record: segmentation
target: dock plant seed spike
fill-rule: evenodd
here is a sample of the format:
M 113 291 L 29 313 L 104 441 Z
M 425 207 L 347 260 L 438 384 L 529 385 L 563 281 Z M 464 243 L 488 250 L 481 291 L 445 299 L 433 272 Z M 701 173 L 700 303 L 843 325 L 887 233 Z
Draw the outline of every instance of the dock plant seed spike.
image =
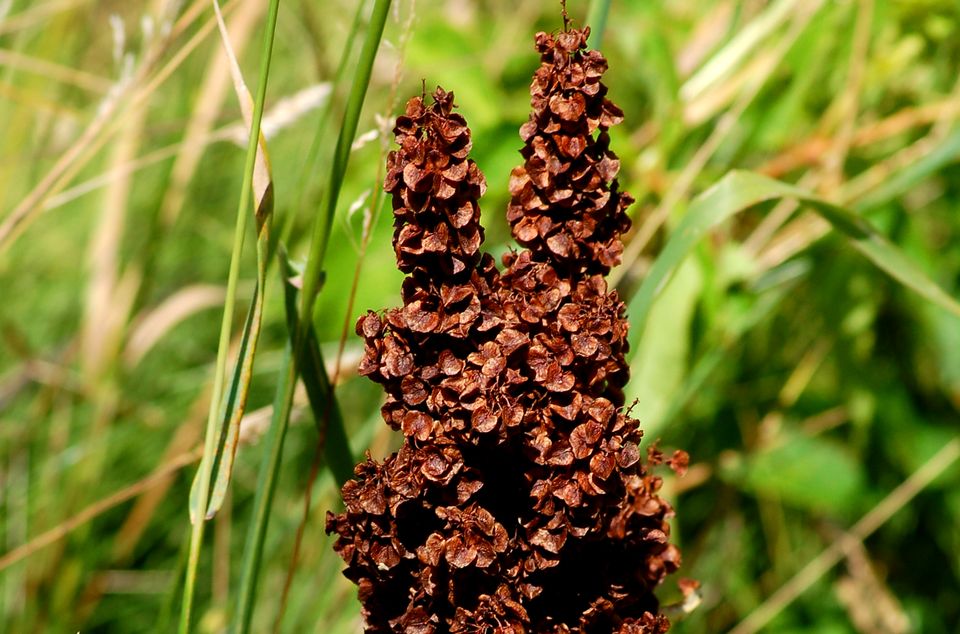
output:
M 384 386 L 387 396 L 382 412 L 385 422 L 405 435 L 402 447 L 380 464 L 368 456 L 342 490 L 346 512 L 327 516 L 327 531 L 339 535 L 334 547 L 347 563 L 345 575 L 358 585 L 367 632 L 419 634 L 519 633 L 648 634 L 666 632 L 669 626 L 652 591 L 680 565 L 680 551 L 668 541 L 671 507 L 657 495 L 662 480 L 647 469 L 664 461 L 681 474 L 688 460 L 680 450 L 667 460 L 653 447 L 642 460 L 638 422 L 625 414 L 622 387 L 628 379 L 625 307 L 603 277 L 619 261 L 631 198 L 618 187 L 619 160 L 609 148 L 608 129 L 622 120 L 622 111 L 605 97 L 605 57 L 586 48 L 589 28 L 535 36 L 541 62 L 531 86 L 533 113 L 521 129 L 523 165 L 511 173 L 508 219 L 521 250 L 504 256 L 502 274 L 491 257 L 479 251 L 483 238 L 478 201 L 485 189 L 485 178 L 470 158 L 470 130 L 454 108 L 454 94 L 437 88 L 429 105 L 420 96 L 410 100 L 394 128 L 399 149 L 389 154 L 385 188 L 392 196 L 395 218 L 394 245 L 399 269 L 407 275 L 402 286 L 403 307 L 362 316 L 356 326 L 366 345 L 359 372 Z

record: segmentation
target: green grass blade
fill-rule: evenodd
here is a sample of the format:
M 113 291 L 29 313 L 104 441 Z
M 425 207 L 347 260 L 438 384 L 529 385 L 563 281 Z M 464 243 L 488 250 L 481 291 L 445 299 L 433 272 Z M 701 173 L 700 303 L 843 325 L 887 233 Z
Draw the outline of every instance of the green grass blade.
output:
M 585 25 L 591 27 L 591 32 L 587 42 L 590 48 L 598 50 L 601 48 L 603 36 L 605 29 L 611 3 L 610 0 L 593 0 L 589 7 Z
M 355 39 L 360 29 L 368 0 L 361 0 L 358 4 L 333 77 L 330 97 L 317 117 L 317 123 L 313 138 L 299 178 L 298 189 L 301 193 L 297 207 L 289 212 L 285 219 L 278 239 L 284 242 L 288 242 L 297 215 L 303 212 L 307 205 L 307 196 L 311 189 L 306 184 L 309 179 L 313 178 L 317 170 L 320 156 L 320 151 L 324 144 L 335 102 L 335 96 L 339 94 L 353 52 Z
M 245 545 L 240 594 L 234 623 L 240 633 L 249 632 L 263 547 L 282 450 L 283 441 L 289 420 L 298 370 L 306 365 L 320 351 L 311 335 L 313 304 L 322 284 L 324 259 L 342 182 L 349 161 L 351 146 L 357 130 L 360 115 L 390 6 L 390 0 L 377 0 L 374 6 L 338 138 L 323 210 L 315 222 L 303 285 L 297 322 L 288 316 L 292 344 L 286 346 L 281 368 L 281 380 L 278 385 L 269 435 L 265 448 L 265 460 L 261 465 L 254 505 L 254 515 Z M 347 450 L 338 456 L 342 459 L 353 461 Z M 341 442 L 346 445 L 345 432 Z M 308 348 L 317 352 L 307 353 Z
M 218 442 L 209 477 L 214 483 L 204 514 L 205 519 L 212 519 L 222 506 L 231 477 L 238 444 L 240 425 L 246 405 L 261 326 L 270 246 L 270 228 L 274 206 L 273 183 L 265 137 L 260 133 L 252 180 L 255 214 L 257 225 L 257 277 L 255 289 L 242 335 L 239 355 L 217 432 Z M 239 64 L 234 54 L 218 3 L 213 3 L 234 81 L 234 86 L 247 126 L 252 122 L 253 101 L 244 82 Z M 200 471 L 199 469 L 190 494 L 190 514 L 192 523 L 200 516 Z
M 321 434 L 325 434 L 324 454 L 338 487 L 342 487 L 352 476 L 355 463 L 350 447 L 341 411 L 328 375 L 321 351 L 312 325 L 308 331 L 301 378 L 304 384 L 310 405 Z
M 263 224 L 257 243 L 258 274 L 257 281 L 241 340 L 238 363 L 234 371 L 217 434 L 219 439 L 210 478 L 214 484 L 210 493 L 204 519 L 212 519 L 222 506 L 231 477 L 239 439 L 240 424 L 245 410 L 253 371 L 253 367 L 262 321 L 267 265 L 267 252 L 269 248 L 269 224 Z M 190 501 L 190 512 L 192 522 L 200 515 L 199 469 L 191 490 Z
M 960 303 L 946 293 L 896 247 L 888 241 L 868 223 L 851 211 L 815 197 L 803 189 L 750 172 L 733 171 L 695 199 L 651 268 L 649 273 L 628 306 L 631 324 L 629 339 L 631 353 L 635 352 L 654 301 L 665 286 L 676 268 L 691 249 L 708 231 L 730 217 L 758 203 L 783 198 L 794 198 L 813 209 L 849 240 L 852 245 L 880 269 L 921 296 L 955 314 L 960 316 Z
M 204 455 L 198 475 L 195 509 L 206 509 L 209 502 L 211 478 L 218 441 L 217 426 L 222 419 L 219 415 L 224 385 L 239 271 L 239 265 L 245 236 L 251 197 L 255 185 L 263 185 L 257 175 L 258 151 L 261 141 L 260 128 L 263 112 L 279 6 L 279 0 L 271 0 L 264 36 L 259 84 L 250 119 L 250 131 L 239 203 L 227 287 L 227 291 L 220 333 L 214 382 L 204 444 Z M 187 634 L 191 629 L 192 610 L 199 558 L 202 545 L 205 521 L 195 521 L 191 532 L 189 556 L 186 571 L 179 627 L 180 634 Z M 256 214 L 260 231 L 267 224 L 262 213 L 268 209 L 263 204 L 267 199 L 272 200 L 272 188 L 268 187 L 258 196 Z
M 273 499 L 282 456 L 283 445 L 288 425 L 296 380 L 292 344 L 288 342 L 284 349 L 282 366 L 285 370 L 277 386 L 271 423 L 263 447 L 263 457 L 259 469 L 252 515 L 244 547 L 240 586 L 232 631 L 242 634 L 249 632 L 255 601 L 264 541 L 269 522 Z
M 956 161 L 960 155 L 960 127 L 945 137 L 932 151 L 894 173 L 878 187 L 872 190 L 868 194 L 857 200 L 857 207 L 863 209 L 871 208 L 882 204 L 914 188 L 925 179 L 938 172 L 947 165 Z
M 284 293 L 287 323 L 291 338 L 285 347 L 282 365 L 284 371 L 275 395 L 273 415 L 264 448 L 264 453 L 259 472 L 252 519 L 245 544 L 237 609 L 234 620 L 235 631 L 242 634 L 249 631 L 253 612 L 266 532 L 268 528 L 274 492 L 281 462 L 283 445 L 289 422 L 296 379 L 295 364 L 292 356 L 293 344 L 292 338 L 299 328 L 297 311 L 298 290 L 291 280 L 298 275 L 281 245 L 278 254 L 284 279 Z M 302 361 L 302 376 L 315 417 L 321 442 L 324 442 L 327 461 L 338 482 L 342 484 L 352 475 L 353 461 L 343 423 L 343 418 L 329 382 L 312 326 L 308 331 Z
M 318 285 L 343 180 L 349 162 L 351 147 L 356 134 L 360 116 L 386 20 L 389 13 L 390 0 L 376 0 L 347 103 L 339 133 L 322 210 L 314 226 L 301 297 L 300 313 L 300 324 L 301 332 L 298 341 L 303 341 L 304 328 L 311 323 L 313 306 L 319 289 Z
M 320 347 L 312 324 L 308 329 L 302 352 L 302 362 L 301 375 L 318 431 L 319 442 L 323 444 L 325 459 L 337 483 L 341 486 L 352 477 L 354 462 L 341 411 L 328 375 Z M 299 293 L 292 281 L 297 275 L 295 268 L 287 257 L 285 250 L 280 249 L 279 256 L 281 269 L 284 273 L 284 282 L 287 322 L 291 334 L 299 329 L 297 309 Z
M 734 37 L 704 63 L 702 67 L 691 76 L 680 89 L 680 93 L 684 100 L 689 102 L 702 95 L 709 87 L 714 86 L 730 77 L 743 62 L 747 58 L 756 51 L 757 47 L 788 20 L 792 11 L 800 4 L 797 0 L 780 0 L 769 5 L 738 31 Z
M 253 356 L 251 342 L 251 336 L 256 328 L 258 334 L 262 304 L 259 282 L 254 291 L 251 308 L 248 313 L 241 339 L 239 353 L 239 361 L 235 368 L 231 379 L 230 388 L 221 413 L 215 434 L 218 440 L 209 477 L 210 481 L 220 481 L 222 469 L 231 469 L 239 428 L 239 423 L 245 408 L 246 394 L 252 372 Z M 211 493 L 208 500 L 206 512 L 201 510 L 200 491 L 200 477 L 203 467 L 196 471 L 191 488 L 189 500 L 189 512 L 191 524 L 197 522 L 201 516 L 205 519 L 210 519 L 215 515 L 214 502 L 215 493 Z M 238 395 L 241 401 L 238 407 Z

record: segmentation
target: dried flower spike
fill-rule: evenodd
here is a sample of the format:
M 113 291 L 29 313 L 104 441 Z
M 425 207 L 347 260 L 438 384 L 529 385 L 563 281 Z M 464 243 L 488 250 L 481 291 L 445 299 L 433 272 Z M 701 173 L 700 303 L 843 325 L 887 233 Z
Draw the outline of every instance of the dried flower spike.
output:
M 327 531 L 339 534 L 335 548 L 347 563 L 346 576 L 358 584 L 367 632 L 421 634 L 472 633 L 662 633 L 670 627 L 652 590 L 680 565 L 679 550 L 668 542 L 670 506 L 656 495 L 662 481 L 646 469 L 665 461 L 655 447 L 641 460 L 639 423 L 624 413 L 622 387 L 627 380 L 625 307 L 602 277 L 618 260 L 630 197 L 617 189 L 618 160 L 608 147 L 607 129 L 622 118 L 599 79 L 607 64 L 599 53 L 585 50 L 588 29 L 536 35 L 542 62 L 531 87 L 533 113 L 522 129 L 524 165 L 512 173 L 509 217 L 515 238 L 525 249 L 505 257 L 502 277 L 491 258 L 480 253 L 479 199 L 485 180 L 468 156 L 471 141 L 465 121 L 453 111 L 453 95 L 438 88 L 429 107 L 420 96 L 410 100 L 395 129 L 399 149 L 389 156 L 385 188 L 392 195 L 396 221 L 394 243 L 399 268 L 407 274 L 402 291 L 403 307 L 361 317 L 356 328 L 366 344 L 360 372 L 385 386 L 384 420 L 405 435 L 401 449 L 381 464 L 367 458 L 343 489 L 346 512 L 328 516 Z M 678 473 L 686 466 L 686 455 L 679 451 L 668 462 Z
M 538 256 L 546 256 L 557 262 L 561 271 L 567 267 L 581 268 L 588 273 L 607 273 L 619 260 L 623 247 L 619 237 L 630 226 L 625 211 L 633 199 L 619 191 L 616 179 L 621 164 L 609 147 L 608 129 L 622 120 L 623 112 L 606 97 L 607 89 L 600 79 L 607 67 L 606 59 L 597 51 L 585 50 L 589 29 L 562 31 L 556 36 L 541 32 L 536 37 L 537 50 L 541 53 L 541 67 L 536 71 L 531 87 L 532 115 L 522 127 L 524 165 L 513 170 L 510 180 L 511 200 L 507 215 L 517 241 Z

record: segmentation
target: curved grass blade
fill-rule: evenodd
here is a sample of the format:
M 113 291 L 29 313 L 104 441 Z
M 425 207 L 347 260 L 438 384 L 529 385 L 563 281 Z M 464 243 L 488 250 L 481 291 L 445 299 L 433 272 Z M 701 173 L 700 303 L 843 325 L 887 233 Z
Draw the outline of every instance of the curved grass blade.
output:
M 229 392 L 222 408 L 217 431 L 218 442 L 209 477 L 213 485 L 209 493 L 204 519 L 212 519 L 222 506 L 231 477 L 239 439 L 240 423 L 245 412 L 258 340 L 261 329 L 267 258 L 266 254 L 269 238 L 269 225 L 264 224 L 257 242 L 258 264 L 258 276 L 241 339 L 237 364 L 232 375 Z M 198 521 L 202 505 L 200 487 L 200 468 L 191 487 L 189 506 L 191 523 Z
M 272 189 L 265 147 L 260 131 L 279 8 L 279 0 L 270 0 L 264 35 L 261 57 L 261 71 L 256 99 L 248 119 L 245 113 L 250 104 L 248 91 L 238 89 L 241 105 L 250 129 L 228 278 L 227 294 L 221 326 L 209 417 L 207 422 L 203 458 L 197 475 L 196 492 L 190 504 L 196 519 L 192 526 L 178 632 L 187 634 L 191 631 L 193 601 L 205 523 L 199 511 L 203 510 L 205 516 L 209 506 L 211 478 L 217 455 L 222 455 L 231 433 L 229 426 L 224 432 L 221 406 L 232 323 L 240 261 L 246 231 L 251 192 L 255 194 L 254 203 L 258 234 L 258 290 L 254 299 L 262 302 L 265 273 L 265 249 L 269 235 L 268 227 L 272 210 Z M 252 322 L 248 349 L 252 359 L 255 346 Z M 216 0 L 214 6 L 223 34 L 225 30 Z M 234 440 L 234 447 L 227 452 L 232 457 L 236 444 Z M 230 52 L 229 42 L 224 39 L 229 56 Z M 242 371 L 243 363 L 239 362 L 236 367 Z M 234 73 L 235 85 L 240 73 Z M 257 335 L 259 332 L 259 319 L 257 319 Z M 241 395 L 238 385 L 237 397 Z
M 217 447 L 210 464 L 206 455 L 194 480 L 191 490 L 189 507 L 191 522 L 199 521 L 200 509 L 204 507 L 204 519 L 211 520 L 222 506 L 231 477 L 238 444 L 240 425 L 247 401 L 258 340 L 261 327 L 270 235 L 270 223 L 273 210 L 273 184 L 265 138 L 259 131 L 252 181 L 255 215 L 257 226 L 257 281 L 242 336 L 238 359 L 216 431 Z M 243 79 L 238 62 L 234 53 L 218 2 L 214 0 L 213 5 L 237 96 L 245 124 L 250 128 L 253 118 L 253 99 Z M 213 482 L 213 488 L 204 496 L 201 487 L 201 472 L 208 469 L 208 482 Z
M 267 254 L 269 235 L 269 225 L 265 225 L 257 240 L 258 266 L 258 279 L 248 318 L 249 329 L 245 328 L 241 360 L 235 373 L 227 403 L 225 405 L 225 412 L 229 412 L 229 419 L 225 417 L 218 457 L 219 461 L 214 463 L 212 474 L 214 485 L 209 497 L 205 519 L 212 519 L 222 506 L 232 474 L 232 470 L 238 446 L 240 427 L 248 396 L 257 344 L 261 327 L 267 262 Z M 191 512 L 195 510 L 191 505 Z
M 264 449 L 268 457 L 261 466 L 254 503 L 254 514 L 245 546 L 241 584 L 234 624 L 240 634 L 248 633 L 252 616 L 264 540 L 269 520 L 273 492 L 279 470 L 283 440 L 290 416 L 297 375 L 312 358 L 319 359 L 319 347 L 307 344 L 316 340 L 312 332 L 313 306 L 323 278 L 323 264 L 341 187 L 377 53 L 391 4 L 390 0 L 376 0 L 359 59 L 337 141 L 322 213 L 316 217 L 299 303 L 296 322 L 289 318 L 291 344 L 286 346 L 276 393 L 269 437 Z M 352 463 L 349 452 L 343 456 Z
M 631 355 L 636 351 L 653 302 L 666 285 L 674 271 L 695 244 L 710 230 L 728 218 L 759 203 L 782 198 L 794 198 L 813 209 L 849 240 L 851 244 L 876 266 L 914 292 L 960 317 L 960 303 L 945 292 L 916 265 L 867 222 L 852 211 L 817 198 L 805 190 L 752 172 L 732 171 L 692 202 L 686 214 L 655 261 L 643 283 L 628 305 L 631 325 L 629 339 Z

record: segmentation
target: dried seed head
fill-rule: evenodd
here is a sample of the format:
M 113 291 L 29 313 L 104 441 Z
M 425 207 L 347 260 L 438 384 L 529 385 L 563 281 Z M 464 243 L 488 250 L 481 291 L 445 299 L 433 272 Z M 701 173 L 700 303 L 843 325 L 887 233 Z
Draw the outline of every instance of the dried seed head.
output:
M 384 187 L 392 196 L 395 219 L 394 243 L 399 269 L 406 273 L 418 271 L 430 279 L 440 274 L 446 277 L 467 277 L 480 259 L 479 248 L 483 238 L 483 231 L 479 223 L 479 198 L 485 190 L 485 181 L 474 161 L 466 158 L 472 146 L 469 130 L 463 117 L 452 112 L 455 96 L 438 88 L 429 107 L 425 105 L 422 96 L 409 100 L 404 114 L 398 117 L 394 131 L 399 148 L 389 154 Z
M 668 542 L 671 507 L 657 495 L 662 480 L 646 470 L 665 461 L 655 447 L 641 460 L 639 423 L 624 413 L 622 387 L 627 380 L 625 307 L 601 276 L 618 258 L 628 196 L 617 192 L 615 158 L 606 146 L 606 129 L 621 117 L 599 80 L 606 64 L 598 53 L 584 50 L 588 30 L 536 36 L 543 63 L 532 85 L 534 114 L 523 129 L 525 166 L 515 171 L 509 216 L 522 251 L 507 256 L 502 277 L 490 257 L 480 254 L 479 200 L 484 179 L 467 155 L 471 141 L 464 119 L 453 112 L 453 95 L 438 88 L 429 107 L 414 97 L 395 127 L 399 149 L 390 154 L 385 188 L 394 196 L 397 265 L 405 274 L 402 308 L 361 316 L 356 331 L 366 342 L 360 372 L 383 385 L 388 396 L 382 410 L 385 421 L 404 435 L 403 447 L 381 464 L 367 458 L 343 490 L 345 513 L 328 516 L 327 531 L 339 534 L 335 547 L 347 564 L 346 576 L 358 584 L 368 632 L 443 633 L 494 632 L 655 634 L 668 630 L 652 590 L 680 565 L 679 551 Z M 677 451 L 668 462 L 678 473 L 686 468 L 687 455 Z
M 523 165 L 514 169 L 510 179 L 511 201 L 508 210 L 508 218 L 516 241 L 532 251 L 536 260 L 554 263 L 560 275 L 604 274 L 619 262 L 622 251 L 620 235 L 629 228 L 629 220 L 624 212 L 633 199 L 619 190 L 617 177 L 620 167 L 619 159 L 609 148 L 608 129 L 622 120 L 623 112 L 606 97 L 607 89 L 600 79 L 608 64 L 599 51 L 585 50 L 589 29 L 563 31 L 556 35 L 539 32 L 535 41 L 542 60 L 530 87 L 532 112 L 528 121 L 521 128 Z

